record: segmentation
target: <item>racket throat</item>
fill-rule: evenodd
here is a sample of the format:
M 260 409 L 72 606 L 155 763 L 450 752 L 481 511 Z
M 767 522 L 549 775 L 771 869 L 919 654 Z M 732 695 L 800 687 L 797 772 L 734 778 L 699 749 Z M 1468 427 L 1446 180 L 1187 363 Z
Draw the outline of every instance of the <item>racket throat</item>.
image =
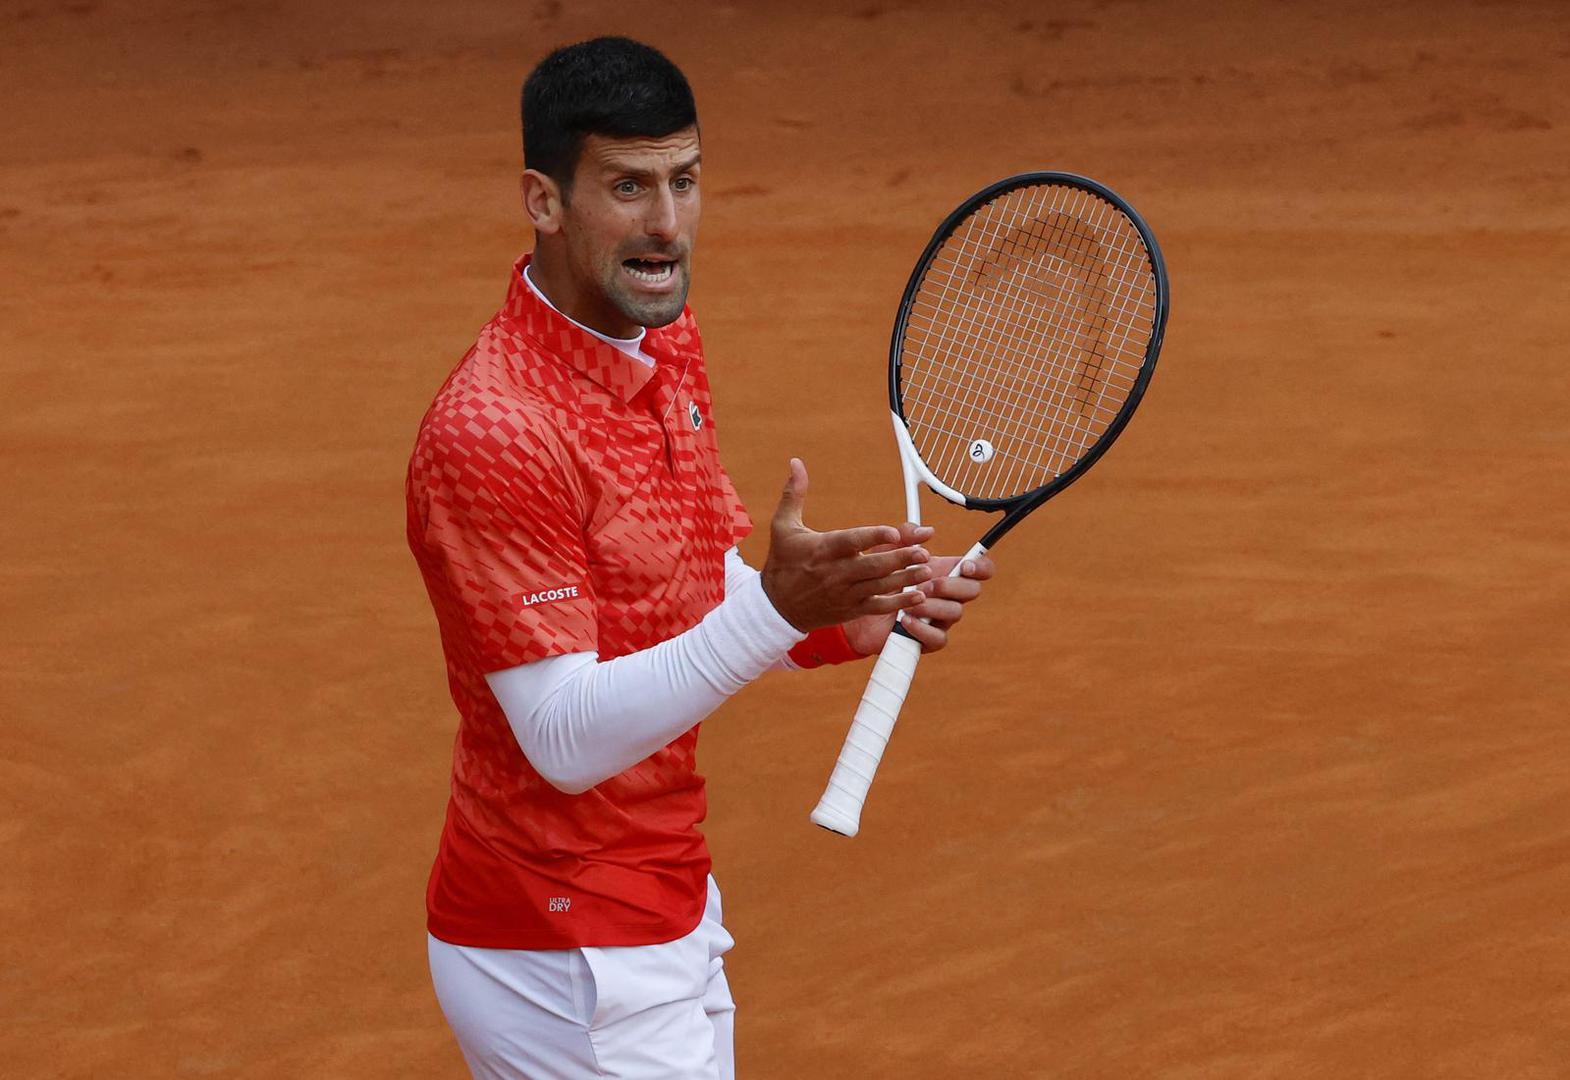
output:
M 968 506 L 963 494 L 939 480 L 927 466 L 916 449 L 906 422 L 898 411 L 891 410 L 892 424 L 898 449 L 900 454 L 906 490 L 907 516 L 912 523 L 920 523 L 918 484 L 925 483 L 928 488 L 955 505 Z

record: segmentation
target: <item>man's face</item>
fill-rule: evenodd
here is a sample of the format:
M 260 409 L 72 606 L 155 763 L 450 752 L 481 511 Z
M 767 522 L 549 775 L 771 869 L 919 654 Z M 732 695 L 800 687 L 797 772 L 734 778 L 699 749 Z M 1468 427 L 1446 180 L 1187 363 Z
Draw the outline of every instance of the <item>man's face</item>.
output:
M 663 326 L 680 317 L 690 285 L 691 257 L 700 211 L 698 180 L 700 140 L 696 126 L 659 138 L 617 138 L 586 136 L 570 190 L 565 194 L 561 220 L 568 265 L 585 323 L 600 329 Z

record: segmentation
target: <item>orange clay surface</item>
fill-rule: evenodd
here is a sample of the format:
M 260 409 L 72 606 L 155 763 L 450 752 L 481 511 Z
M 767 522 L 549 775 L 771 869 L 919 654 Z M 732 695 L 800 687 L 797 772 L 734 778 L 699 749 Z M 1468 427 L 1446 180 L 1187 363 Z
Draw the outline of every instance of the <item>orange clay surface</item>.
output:
M 464 1073 L 424 969 L 423 888 L 442 817 L 454 725 L 432 616 L 403 537 L 402 476 L 416 425 L 437 385 L 499 302 L 511 260 L 530 243 L 516 200 L 516 87 L 549 46 L 616 30 L 659 43 L 690 73 L 704 118 L 706 211 L 693 302 L 705 330 L 727 462 L 758 520 L 767 520 L 791 454 L 812 468 L 808 520 L 824 527 L 897 519 L 903 510 L 882 392 L 888 327 L 908 269 L 937 221 L 969 192 L 1006 173 L 1048 166 L 1096 175 L 1131 198 L 1163 240 L 1174 284 L 1167 348 L 1142 411 L 1102 464 L 999 548 L 1000 578 L 919 680 L 854 842 L 808 825 L 867 668 L 766 677 L 706 725 L 711 842 L 738 946 L 730 958 L 743 1078 L 1556 1078 L 1570 1075 L 1570 379 L 1570 8 L 1561 3 L 992 3 L 725 4 L 14 1 L 0 5 L 0 448 L 4 464 L 0 575 L 0 1077 L 460 1078 Z M 937 517 L 946 550 L 968 546 L 984 521 L 952 510 Z

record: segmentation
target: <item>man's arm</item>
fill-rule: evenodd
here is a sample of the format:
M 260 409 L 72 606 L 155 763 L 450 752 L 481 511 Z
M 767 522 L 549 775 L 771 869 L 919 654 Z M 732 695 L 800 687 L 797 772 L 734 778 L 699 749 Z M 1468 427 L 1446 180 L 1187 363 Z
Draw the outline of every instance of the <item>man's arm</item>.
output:
M 692 629 L 650 648 L 600 663 L 593 651 L 561 655 L 485 675 L 530 765 L 552 785 L 571 794 L 581 793 L 636 764 L 693 727 L 742 687 L 778 663 L 790 647 L 806 637 L 777 613 L 754 573 Z
M 859 534 L 849 548 L 879 532 L 899 535 L 894 544 L 864 556 L 857 574 L 882 576 L 862 579 L 852 592 L 872 591 L 872 598 L 848 602 L 851 620 L 803 632 L 783 617 L 763 587 L 763 575 L 746 564 L 734 547 L 725 556 L 726 599 L 693 628 L 654 647 L 601 663 L 594 652 L 567 653 L 487 674 L 487 680 L 530 764 L 551 784 L 568 793 L 579 794 L 636 764 L 704 719 L 734 693 L 769 669 L 811 666 L 810 654 L 791 659 L 818 638 L 821 653 L 831 635 L 846 642 L 846 630 L 865 640 L 886 635 L 896 609 L 903 607 L 933 619 L 934 649 L 945 642 L 943 631 L 958 619 L 962 605 L 980 592 L 979 580 L 933 580 L 921 567 L 898 569 L 927 555 L 915 543 L 930 537 L 931 529 L 907 525 L 899 529 L 847 530 Z M 775 535 L 789 529 L 796 547 L 822 542 L 847 549 L 846 534 L 811 534 L 800 525 L 800 495 L 795 472 L 775 519 Z M 917 584 L 920 597 L 886 595 L 898 583 Z M 975 579 L 991 575 L 990 562 L 972 571 Z M 951 560 L 933 560 L 945 569 Z M 863 655 L 848 645 L 849 656 Z
M 803 526 L 801 512 L 807 485 L 804 466 L 795 461 L 772 526 L 769 567 L 758 575 L 738 559 L 727 562 L 727 597 L 699 625 L 657 646 L 602 663 L 594 651 L 563 654 L 491 672 L 486 677 L 522 749 L 538 773 L 563 791 L 580 793 L 637 763 L 699 722 L 728 697 L 774 665 L 810 632 L 869 615 L 888 615 L 921 603 L 921 594 L 900 591 L 930 578 L 925 549 L 899 545 L 900 530 L 884 525 L 820 533 Z
M 794 671 L 863 659 L 870 654 L 857 651 L 847 637 L 843 625 L 814 629 L 793 646 L 770 669 Z M 748 583 L 760 579 L 760 572 L 745 562 L 737 548 L 733 546 L 724 553 L 726 596 L 734 595 Z

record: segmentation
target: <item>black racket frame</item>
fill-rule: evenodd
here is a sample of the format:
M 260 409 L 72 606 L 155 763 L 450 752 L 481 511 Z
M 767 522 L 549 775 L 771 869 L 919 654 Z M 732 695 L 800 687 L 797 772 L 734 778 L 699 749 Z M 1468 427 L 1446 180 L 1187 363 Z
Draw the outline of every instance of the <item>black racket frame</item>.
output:
M 916 264 L 902 296 L 891 339 L 889 374 L 890 407 L 909 429 L 900 398 L 903 340 L 914 297 L 937 251 L 959 226 L 982 206 L 1011 191 L 1028 186 L 1051 184 L 1081 188 L 1111 203 L 1132 221 L 1148 251 L 1156 281 L 1156 292 L 1153 330 L 1137 380 L 1116 416 L 1093 448 L 1066 472 L 1034 490 L 1001 499 L 975 499 L 965 496 L 964 507 L 987 512 L 1004 512 L 1004 516 L 981 537 L 980 545 L 989 550 L 1015 525 L 1045 501 L 1065 489 L 1101 457 L 1121 433 L 1139 403 L 1152 376 L 1164 334 L 1169 304 L 1168 277 L 1162 253 L 1147 223 L 1120 195 L 1097 181 L 1073 173 L 1037 171 L 1006 177 L 973 194 L 939 225 Z

